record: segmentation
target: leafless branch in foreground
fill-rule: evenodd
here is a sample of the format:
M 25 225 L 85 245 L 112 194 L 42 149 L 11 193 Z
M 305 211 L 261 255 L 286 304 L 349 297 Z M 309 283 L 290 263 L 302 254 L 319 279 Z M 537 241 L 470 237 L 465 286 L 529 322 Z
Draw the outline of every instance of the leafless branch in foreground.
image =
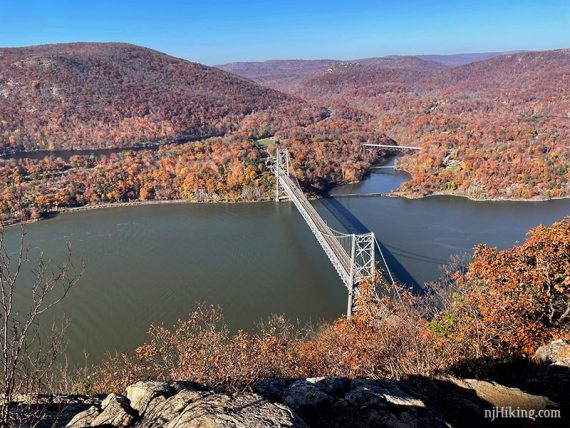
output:
M 83 264 L 78 270 L 73 264 L 71 256 L 71 245 L 67 243 L 67 254 L 63 263 L 52 267 L 45 258 L 42 251 L 33 264 L 29 257 L 29 252 L 25 245 L 25 232 L 22 227 L 18 247 L 14 256 L 9 253 L 5 243 L 4 228 L 0 223 L 0 369 L 0 426 L 13 426 L 11 406 L 16 396 L 25 395 L 30 400 L 42 392 L 49 377 L 65 344 L 65 332 L 68 324 L 65 320 L 59 328 L 54 324 L 50 335 L 42 335 L 39 328 L 39 321 L 43 314 L 61 302 L 78 282 L 83 272 Z M 26 265 L 31 265 L 32 278 L 24 280 L 21 274 Z

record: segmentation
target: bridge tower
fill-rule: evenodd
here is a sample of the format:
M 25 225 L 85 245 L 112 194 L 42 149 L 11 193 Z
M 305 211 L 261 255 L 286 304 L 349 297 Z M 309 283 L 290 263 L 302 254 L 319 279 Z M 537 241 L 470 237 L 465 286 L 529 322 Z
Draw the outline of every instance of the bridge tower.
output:
M 289 154 L 287 148 L 281 149 L 277 146 L 275 155 L 273 159 L 273 167 L 276 179 L 276 190 L 275 201 L 279 202 L 281 200 L 290 200 L 289 196 L 285 190 L 280 184 L 279 176 L 282 173 L 290 176 L 292 170 L 291 165 Z
M 347 317 L 350 317 L 354 309 L 354 301 L 358 293 L 358 284 L 363 280 L 374 276 L 376 267 L 375 260 L 375 237 L 373 232 L 362 234 L 350 234 L 337 231 L 328 226 L 307 199 L 303 192 L 293 171 L 287 148 L 277 148 L 274 156 L 270 156 L 267 162 L 268 168 L 275 174 L 276 184 L 275 201 L 287 199 L 293 202 L 311 230 L 343 282 L 348 291 Z

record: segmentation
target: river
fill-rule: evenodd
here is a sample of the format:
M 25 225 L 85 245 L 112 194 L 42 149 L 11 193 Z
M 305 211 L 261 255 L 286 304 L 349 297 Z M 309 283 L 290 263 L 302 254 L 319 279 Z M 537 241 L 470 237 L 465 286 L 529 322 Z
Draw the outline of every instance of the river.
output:
M 235 204 L 172 204 L 120 207 L 61 214 L 49 220 L 26 225 L 26 240 L 34 255 L 41 249 L 54 262 L 62 262 L 67 242 L 71 242 L 74 260 L 83 260 L 86 267 L 81 281 L 51 316 L 70 318 L 68 353 L 72 362 L 81 362 L 83 349 L 89 354 L 92 362 L 100 360 L 106 351 L 128 351 L 145 341 L 148 324 L 161 322 L 170 325 L 196 307 L 197 302 L 220 305 L 231 327 L 249 329 L 258 321 L 273 313 L 284 314 L 291 320 L 319 322 L 340 316 L 345 311 L 346 291 L 319 245 L 292 204 L 271 202 Z M 364 197 L 344 198 L 338 195 L 344 193 L 386 192 L 395 188 L 407 177 L 404 173 L 387 170 L 375 170 L 361 183 L 338 187 L 331 192 L 332 197 L 314 202 L 316 208 L 333 227 L 353 226 L 359 229 L 374 231 L 385 250 L 389 266 L 403 282 L 418 286 L 439 276 L 439 269 L 453 254 L 468 253 L 477 242 L 505 248 L 523 240 L 527 231 L 538 224 L 549 224 L 570 213 L 570 199 L 541 202 L 475 202 L 462 198 L 443 196 L 412 200 L 397 198 Z M 19 227 L 9 227 L 6 234 L 9 250 L 14 253 L 19 232 Z M 23 300 L 26 291 L 22 288 L 17 296 Z M 21 280 L 29 282 L 29 272 Z
M 37 160 L 41 160 L 45 158 L 53 158 L 51 159 L 61 158 L 66 161 L 68 161 L 74 156 L 80 156 L 89 157 L 93 159 L 105 156 L 109 156 L 116 153 L 149 150 L 157 150 L 160 145 L 148 143 L 144 145 L 122 148 L 103 149 L 67 150 L 60 150 L 50 151 L 46 150 L 6 153 L 0 153 L 0 159 L 14 159 L 21 160 L 26 159 Z

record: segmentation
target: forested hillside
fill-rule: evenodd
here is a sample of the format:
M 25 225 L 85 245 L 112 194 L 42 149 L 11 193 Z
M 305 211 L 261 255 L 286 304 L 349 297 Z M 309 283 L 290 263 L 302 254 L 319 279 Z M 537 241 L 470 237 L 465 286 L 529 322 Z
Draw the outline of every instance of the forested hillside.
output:
M 309 101 L 330 106 L 346 106 L 369 113 L 375 118 L 375 126 L 402 145 L 419 145 L 423 150 L 401 159 L 401 166 L 412 174 L 413 178 L 402 188 L 408 195 L 422 195 L 434 193 L 455 193 L 479 199 L 492 198 L 550 198 L 570 195 L 569 175 L 570 99 L 570 50 L 527 52 L 500 56 L 447 69 L 442 64 L 417 58 L 397 57 L 391 62 L 385 58 L 349 63 L 339 63 L 328 69 L 308 77 L 287 82 L 283 79 L 273 86 Z
M 298 176 L 307 191 L 321 192 L 332 184 L 360 180 L 380 154 L 374 149 L 363 149 L 359 143 L 380 143 L 393 140 L 404 145 L 420 145 L 422 150 L 401 158 L 400 165 L 413 175 L 400 191 L 411 197 L 436 193 L 450 193 L 479 198 L 514 198 L 533 199 L 569 196 L 570 124 L 570 50 L 505 55 L 452 68 L 430 60 L 412 57 L 376 58 L 352 62 L 279 62 L 272 72 L 272 63 L 266 64 L 267 84 L 282 86 L 289 96 L 232 74 L 131 45 L 93 43 L 42 46 L 0 50 L 0 151 L 131 147 L 145 142 L 164 143 L 164 149 L 120 153 L 93 159 L 81 155 L 68 160 L 51 158 L 41 160 L 0 158 L 0 220 L 11 221 L 42 217 L 54 209 L 104 203 L 175 199 L 206 200 L 250 200 L 267 198 L 271 178 L 264 169 L 264 152 L 252 141 L 272 134 L 291 150 Z
M 80 154 L 67 159 L 47 156 L 43 159 L 0 159 L 0 223 L 42 218 L 55 210 L 101 204 L 184 199 L 199 202 L 267 200 L 273 196 L 274 177 L 265 167 L 265 150 L 242 135 L 233 135 L 180 144 L 167 144 L 156 150 L 123 151 L 95 158 Z M 365 132 L 364 124 L 341 117 L 334 116 L 307 127 L 294 127 L 279 134 L 284 144 L 292 149 L 297 171 L 307 190 L 319 191 L 334 183 L 348 182 L 362 178 L 378 155 L 360 149 L 359 142 L 382 142 L 386 137 L 378 132 Z
M 248 80 L 210 67 L 169 56 L 153 50 L 127 44 L 107 43 L 75 43 L 20 48 L 0 49 L 0 151 L 105 148 L 133 146 L 145 142 L 169 142 L 223 135 L 231 131 L 243 130 L 254 136 L 265 133 L 271 133 L 288 124 L 309 123 L 320 118 L 321 110 L 276 91 L 262 87 Z

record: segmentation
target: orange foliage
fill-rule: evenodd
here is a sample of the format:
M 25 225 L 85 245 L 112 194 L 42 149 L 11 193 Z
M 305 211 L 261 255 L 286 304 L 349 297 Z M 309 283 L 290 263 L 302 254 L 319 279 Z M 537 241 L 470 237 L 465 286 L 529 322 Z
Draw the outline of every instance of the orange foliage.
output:
M 164 146 L 157 150 L 126 151 L 95 159 L 84 156 L 74 156 L 68 160 L 47 157 L 41 160 L 23 159 L 0 160 L 0 177 L 4 180 L 0 184 L 0 220 L 27 219 L 45 214 L 55 209 L 95 204 L 152 200 L 186 199 L 196 201 L 230 201 L 263 199 L 271 186 L 271 176 L 264 172 L 264 163 L 262 150 L 248 140 L 216 138 L 203 142 Z
M 360 302 L 366 306 L 349 320 L 341 319 L 317 329 L 298 330 L 282 317 L 274 317 L 262 324 L 255 333 L 241 331 L 231 335 L 219 309 L 213 307 L 206 310 L 199 308 L 190 314 L 188 320 L 181 320 L 171 329 L 154 325 L 149 329 L 150 341 L 137 349 L 134 355 L 123 354 L 112 358 L 97 370 L 95 389 L 103 391 L 120 390 L 138 379 L 188 379 L 216 388 L 231 390 L 243 389 L 264 378 L 326 376 L 370 377 L 381 376 L 398 377 L 406 373 L 428 374 L 438 368 L 443 360 L 437 357 L 430 344 L 434 335 L 427 328 L 427 322 L 418 316 L 419 312 L 413 309 L 413 297 L 404 291 L 402 301 L 386 298 L 379 301 L 372 300 L 372 288 L 368 285 L 363 287 Z
M 68 159 L 49 157 L 42 159 L 0 159 L 0 221 L 37 219 L 53 210 L 89 205 L 138 201 L 183 199 L 200 202 L 213 201 L 248 201 L 269 199 L 275 178 L 265 168 L 266 151 L 242 134 L 235 134 L 189 143 L 164 145 L 154 150 L 126 150 L 94 158 L 83 155 L 72 156 Z M 330 117 L 305 127 L 294 127 L 277 133 L 282 144 L 290 148 L 296 173 L 307 190 L 319 192 L 333 184 L 353 181 L 361 178 L 378 157 L 377 153 L 360 150 L 359 142 L 382 142 L 386 137 L 379 132 L 365 129 L 367 121 L 356 116 L 347 118 L 345 111 L 338 111 Z
M 536 348 L 561 335 L 568 334 L 570 323 L 570 219 L 567 218 L 548 227 L 540 226 L 530 231 L 528 239 L 524 244 L 501 251 L 481 245 L 475 249 L 472 261 L 465 274 L 456 274 L 457 293 L 450 306 L 442 311 L 433 322 L 432 327 L 445 337 L 449 349 L 455 349 L 456 358 L 502 358 L 532 354 Z

